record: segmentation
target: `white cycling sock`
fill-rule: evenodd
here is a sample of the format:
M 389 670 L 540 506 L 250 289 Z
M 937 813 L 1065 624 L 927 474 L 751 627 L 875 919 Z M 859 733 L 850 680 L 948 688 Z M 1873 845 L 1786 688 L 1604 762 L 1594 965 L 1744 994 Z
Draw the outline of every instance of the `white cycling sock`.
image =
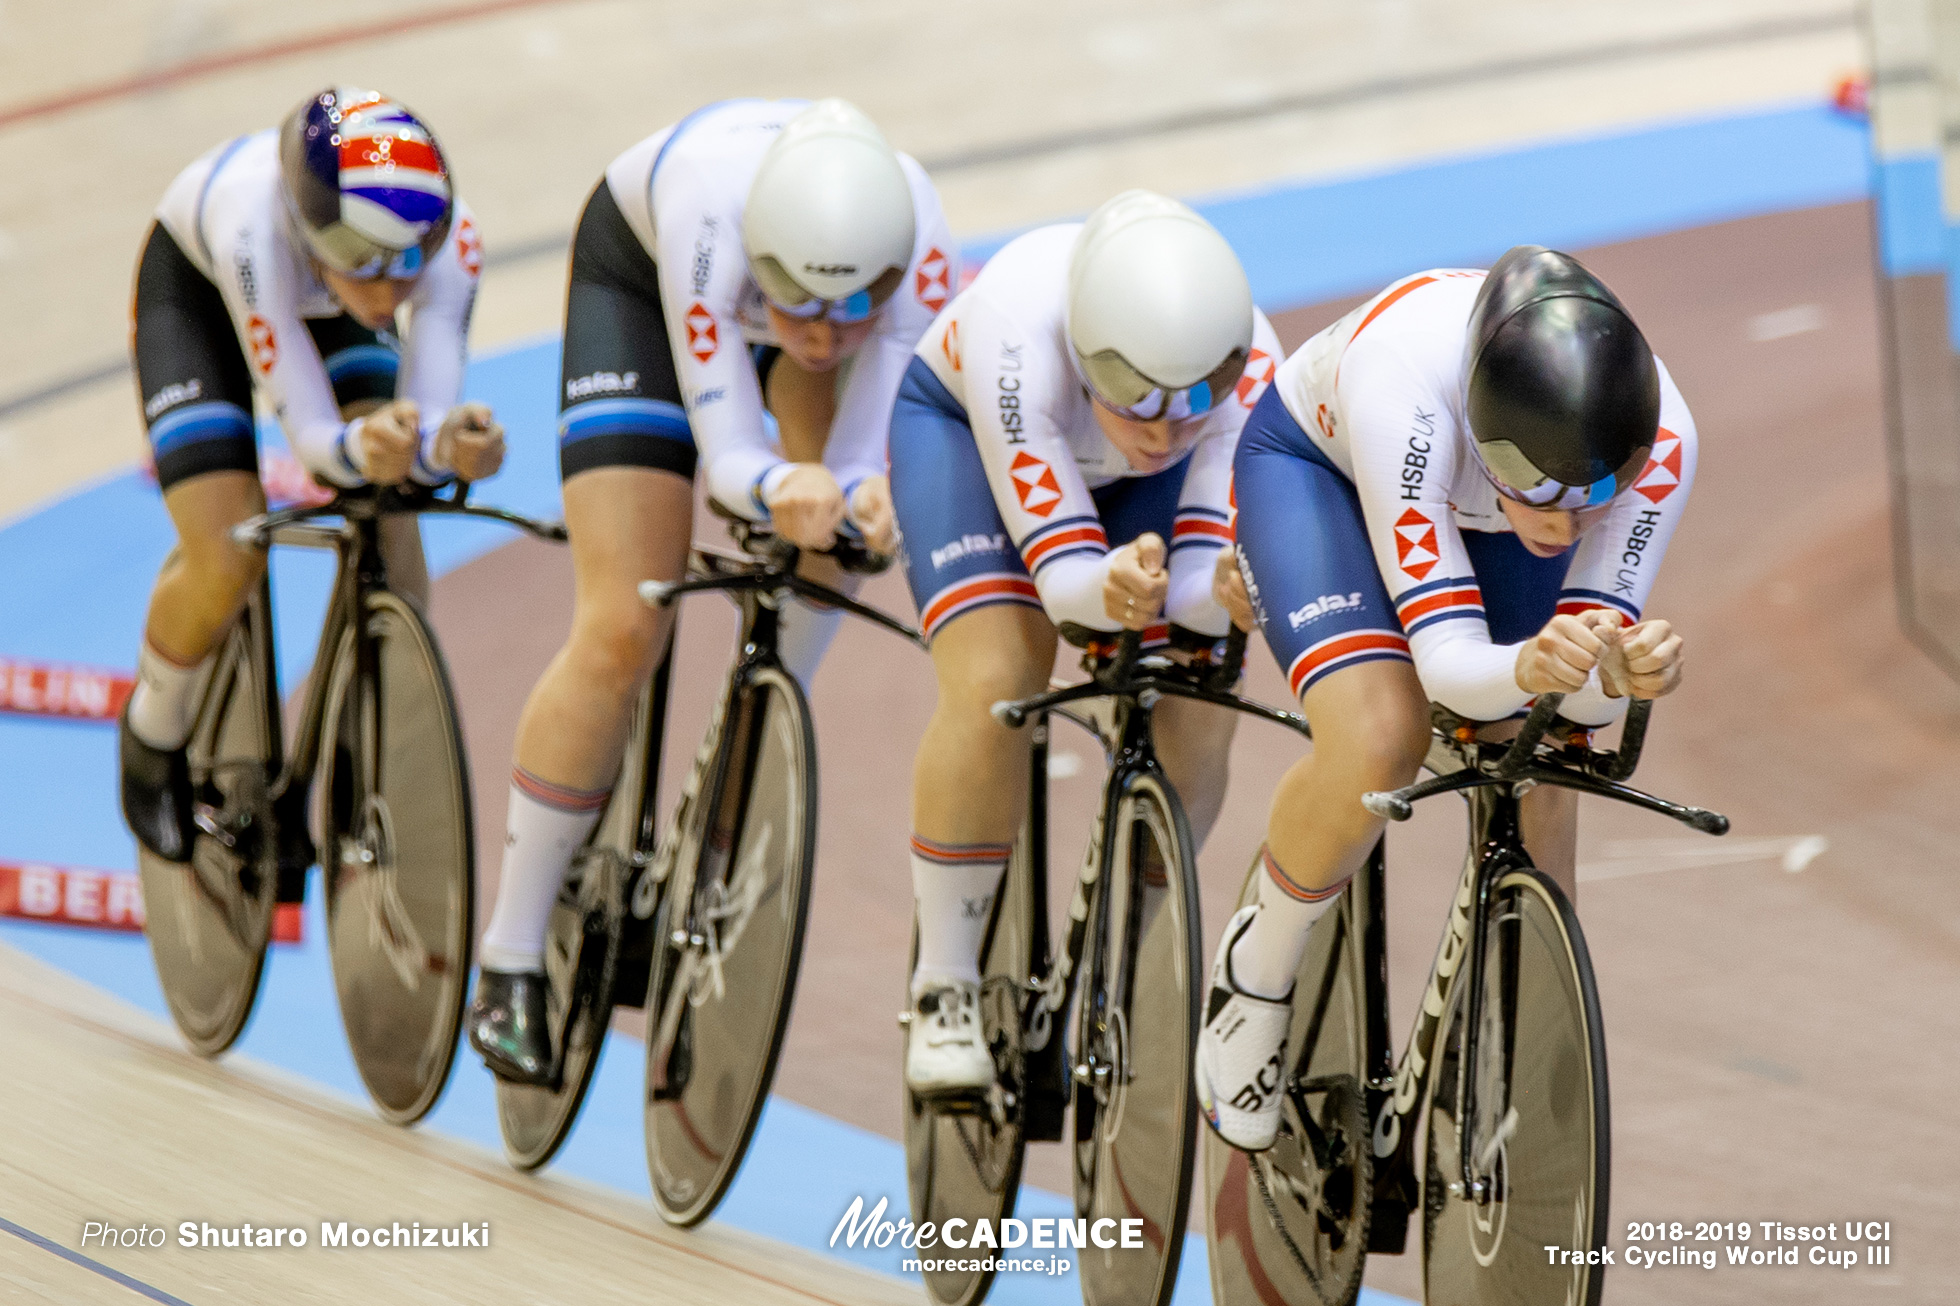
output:
M 1011 849 L 1007 845 L 953 845 L 939 844 L 913 835 L 911 858 L 919 947 L 913 975 L 913 992 L 927 978 L 980 981 L 979 956 L 993 903 Z
M 197 705 L 192 695 L 199 675 L 212 659 L 210 654 L 192 666 L 182 666 L 164 655 L 145 638 L 139 651 L 136 686 L 128 705 L 128 722 L 136 737 L 153 748 L 171 750 L 184 746 L 194 725 Z
M 517 767 L 513 772 L 508 811 L 506 846 L 496 904 L 479 946 L 479 962 L 485 968 L 509 972 L 535 972 L 543 969 L 544 942 L 551 912 L 572 859 L 596 823 L 610 790 L 580 791 L 550 784 Z
M 1242 991 L 1259 998 L 1278 1000 L 1285 998 L 1292 989 L 1311 927 L 1334 905 L 1349 879 L 1320 890 L 1307 890 L 1291 880 L 1263 846 L 1260 855 L 1265 874 L 1260 879 L 1258 894 L 1259 910 L 1232 948 L 1230 956 L 1232 979 Z
M 844 614 L 835 608 L 816 609 L 799 600 L 784 605 L 779 618 L 778 650 L 783 664 L 798 680 L 806 694 L 810 693 L 814 676 L 841 624 Z M 855 597 L 862 584 L 863 576 L 846 573 L 831 587 L 848 596 Z

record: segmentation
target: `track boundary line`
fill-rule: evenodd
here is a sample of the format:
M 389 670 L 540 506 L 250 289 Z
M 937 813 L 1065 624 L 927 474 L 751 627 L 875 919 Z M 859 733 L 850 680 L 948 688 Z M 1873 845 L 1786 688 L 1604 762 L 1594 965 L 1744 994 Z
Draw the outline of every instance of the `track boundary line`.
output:
M 565 3 L 569 0 L 475 0 L 385 22 L 352 25 L 199 57 L 152 71 L 130 75 L 0 110 L 0 130 L 33 120 L 153 90 L 163 89 L 196 78 L 293 55 L 312 52 L 545 5 Z
M 99 1274 L 122 1286 L 164 1306 L 191 1306 L 186 1301 L 125 1274 L 4 1218 L 0 1218 L 0 1229 L 63 1259 Z
M 828 1306 L 858 1306 L 764 1273 L 689 1244 L 688 1235 L 676 1234 L 666 1237 L 540 1189 L 532 1182 L 486 1170 L 435 1148 L 409 1145 L 420 1135 L 373 1120 L 338 1113 L 303 1098 L 280 1091 L 256 1075 L 225 1073 L 218 1064 L 127 1030 L 120 1029 L 8 984 L 0 984 L 0 995 L 18 1001 L 65 1022 L 180 1066 L 191 1068 L 316 1119 L 362 1131 L 367 1136 L 428 1163 L 434 1163 L 634 1237 L 665 1251 L 673 1251 Z M 450 1146 L 470 1146 L 464 1141 L 433 1133 L 427 1137 Z M 191 1306 L 174 1298 L 166 1299 L 170 1306 Z M 49 1242 L 47 1247 L 67 1255 L 67 1250 Z M 40 1236 L 9 1228 L 34 1241 Z M 840 1262 L 837 1268 L 848 1272 L 857 1268 Z M 765 1240 L 787 1248 L 775 1239 Z

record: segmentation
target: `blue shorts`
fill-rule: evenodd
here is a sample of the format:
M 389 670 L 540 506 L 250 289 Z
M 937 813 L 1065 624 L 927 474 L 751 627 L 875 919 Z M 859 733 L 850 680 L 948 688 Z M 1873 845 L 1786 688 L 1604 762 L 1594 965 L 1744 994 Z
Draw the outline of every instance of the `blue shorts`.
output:
M 1237 549 L 1264 635 L 1296 698 L 1337 670 L 1369 661 L 1410 659 L 1407 635 L 1422 628 L 1422 601 L 1432 589 L 1443 606 L 1449 581 L 1439 580 L 1407 590 L 1400 601 L 1411 622 L 1406 632 L 1387 593 L 1368 540 L 1359 498 L 1352 483 L 1318 450 L 1284 406 L 1276 387 L 1262 396 L 1241 433 L 1234 463 Z M 1572 550 L 1547 559 L 1533 555 L 1513 533 L 1465 531 L 1462 538 L 1479 585 L 1492 640 L 1500 644 L 1517 643 L 1538 632 L 1555 614 Z
M 965 410 L 922 360 L 914 358 L 899 389 L 890 432 L 891 491 L 903 541 L 904 562 L 923 632 L 929 640 L 949 621 L 970 610 L 1007 602 L 1041 608 L 1038 591 L 1000 517 Z M 1090 493 L 1112 549 L 1152 530 L 1170 542 L 1189 459 L 1148 477 L 1122 478 Z M 1080 522 L 1072 517 L 1042 527 L 1046 533 Z

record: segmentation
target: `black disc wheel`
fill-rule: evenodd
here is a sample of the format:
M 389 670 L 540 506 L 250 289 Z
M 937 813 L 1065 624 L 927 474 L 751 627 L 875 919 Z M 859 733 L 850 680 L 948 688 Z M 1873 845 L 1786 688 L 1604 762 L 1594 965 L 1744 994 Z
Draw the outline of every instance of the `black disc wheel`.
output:
M 1145 773 L 1132 776 L 1117 799 L 1091 921 L 1090 950 L 1080 977 L 1073 1063 L 1075 1196 L 1080 1218 L 1140 1221 L 1143 1249 L 1086 1247 L 1078 1260 L 1084 1301 L 1093 1306 L 1159 1306 L 1171 1298 L 1183 1246 L 1194 1166 L 1197 1111 L 1191 1068 L 1199 1026 L 1199 929 L 1195 858 L 1182 807 L 1161 776 Z
M 1035 902 L 1029 864 L 1031 835 L 1025 822 L 1008 862 L 981 954 L 981 1023 L 996 1067 L 996 1089 L 985 1103 L 935 1103 L 907 1092 L 905 1137 L 910 1204 L 914 1225 L 943 1227 L 949 1219 L 966 1219 L 969 1229 L 982 1221 L 997 1222 L 1013 1214 L 1026 1149 L 1029 1057 L 1063 1037 L 1060 1019 L 1041 1016 L 1026 1030 L 1023 1023 L 1035 964 L 1035 914 L 1047 905 Z M 938 1306 L 971 1306 L 985 1296 L 995 1276 L 991 1269 L 933 1269 L 922 1275 L 929 1299 Z
M 1295 982 L 1295 1003 L 1287 1041 L 1289 1085 L 1274 1147 L 1253 1155 L 1232 1147 L 1209 1129 L 1204 1129 L 1210 1262 L 1214 1301 L 1290 1302 L 1303 1306 L 1346 1306 L 1358 1299 L 1368 1240 L 1372 1163 L 1365 1088 L 1364 977 L 1349 894 L 1312 929 Z M 1263 869 L 1256 861 L 1239 898 L 1240 907 L 1256 902 Z
M 547 1014 L 557 1074 L 549 1085 L 526 1085 L 498 1079 L 496 1085 L 500 1127 L 508 1159 L 519 1169 L 532 1170 L 546 1165 L 568 1136 L 596 1069 L 611 1016 L 623 938 L 636 911 L 634 891 L 645 868 L 636 865 L 649 769 L 658 765 L 657 743 L 649 754 L 648 736 L 657 712 L 664 714 L 664 670 L 640 696 L 612 797 L 587 843 L 573 862 L 550 917 L 546 939 Z M 649 929 L 653 905 L 650 893 L 639 894 L 638 916 Z
M 473 936 L 473 845 L 468 775 L 448 672 L 426 621 L 413 602 L 388 591 L 368 592 L 360 618 L 372 657 L 366 666 L 350 628 L 331 667 L 322 766 L 321 850 L 329 949 L 342 1019 L 359 1073 L 380 1115 L 394 1123 L 411 1124 L 431 1110 L 450 1077 L 468 984 Z
M 649 1170 L 656 1207 L 667 1222 L 688 1227 L 708 1217 L 735 1177 L 765 1103 L 790 1012 L 804 933 L 816 837 L 817 789 L 814 732 L 802 690 L 786 672 L 768 666 L 751 672 L 725 697 L 654 863 L 666 881 L 656 922 L 648 1016 L 645 1127 Z
M 1604 1272 L 1599 1266 L 1550 1264 L 1546 1246 L 1582 1252 L 1606 1246 L 1609 1148 L 1607 1072 L 1603 1032 L 1591 964 L 1576 916 L 1561 890 L 1534 869 L 1504 872 L 1491 895 L 1483 962 L 1481 1013 L 1474 1064 L 1465 1063 L 1471 967 L 1466 960 L 1448 998 L 1424 1110 L 1423 1248 L 1425 1300 L 1435 1306 L 1512 1306 L 1523 1301 L 1597 1306 Z M 1467 1129 L 1471 1172 L 1465 1177 L 1462 1140 Z
M 279 765 L 278 723 L 270 667 L 264 664 L 255 631 L 267 615 L 256 601 L 228 633 L 196 694 L 201 706 L 187 749 L 201 827 L 189 864 L 167 862 L 137 846 L 148 941 L 170 1013 L 188 1045 L 201 1056 L 217 1056 L 236 1040 L 250 1017 L 259 989 L 274 908 L 277 869 L 268 786 Z

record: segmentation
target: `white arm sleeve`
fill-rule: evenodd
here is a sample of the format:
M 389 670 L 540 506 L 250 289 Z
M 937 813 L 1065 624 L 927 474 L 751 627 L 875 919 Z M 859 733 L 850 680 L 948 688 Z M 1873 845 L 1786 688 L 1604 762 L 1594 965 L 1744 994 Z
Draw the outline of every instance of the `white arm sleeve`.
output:
M 410 476 L 426 486 L 446 481 L 452 473 L 435 469 L 432 463 L 435 436 L 449 410 L 461 400 L 467 357 L 467 336 L 476 293 L 481 260 L 481 246 L 470 211 L 459 202 L 450 236 L 423 274 L 412 297 L 396 394 L 418 403 L 423 442 Z
M 1047 405 L 1076 381 L 1065 374 L 1052 341 L 1035 338 L 983 294 L 967 292 L 959 325 L 968 418 L 998 511 L 1022 557 L 1051 622 L 1072 621 L 1102 631 L 1117 628 L 1103 613 L 1102 589 L 1109 565 L 1109 544 L 1097 508 Z

